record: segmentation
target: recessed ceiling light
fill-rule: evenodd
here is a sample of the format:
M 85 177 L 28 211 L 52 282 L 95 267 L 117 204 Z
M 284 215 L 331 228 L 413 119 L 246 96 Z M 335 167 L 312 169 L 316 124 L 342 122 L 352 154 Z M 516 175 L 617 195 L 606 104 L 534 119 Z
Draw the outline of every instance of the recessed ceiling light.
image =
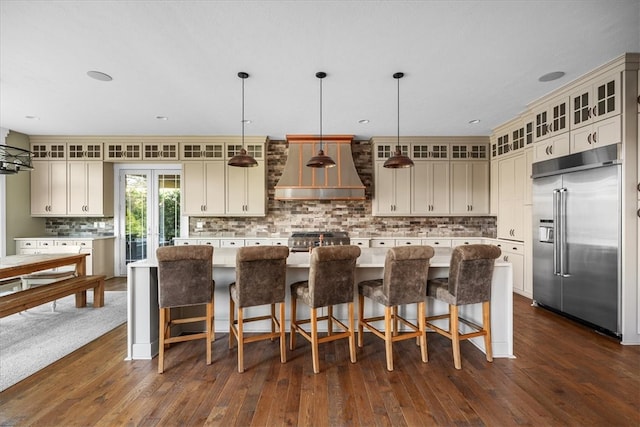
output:
M 479 119 L 475 119 L 471 120 L 467 123 L 472 124 L 476 124 L 480 123 L 481 120 Z
M 96 80 L 103 81 L 111 81 L 113 80 L 111 76 L 105 73 L 98 71 L 88 71 L 87 74 L 90 77 Z
M 156 116 L 156 119 L 159 120 L 165 121 L 168 120 L 168 117 L 164 116 Z
M 358 120 L 358 123 L 362 124 L 366 124 L 370 122 L 369 121 L 368 119 L 360 119 L 362 120 Z
M 546 74 L 542 76 L 537 79 L 541 82 L 547 82 L 559 79 L 565 75 L 565 72 L 559 71 L 555 71 Z
M 28 115 L 24 117 L 27 119 L 32 120 L 39 120 L 39 117 L 31 115 Z

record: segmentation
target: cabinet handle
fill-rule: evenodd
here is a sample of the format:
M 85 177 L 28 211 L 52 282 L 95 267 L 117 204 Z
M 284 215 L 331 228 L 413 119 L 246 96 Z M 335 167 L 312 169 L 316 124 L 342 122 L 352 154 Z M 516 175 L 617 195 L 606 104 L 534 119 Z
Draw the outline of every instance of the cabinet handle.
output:
M 592 134 L 588 134 L 587 140 L 588 144 L 592 144 L 591 137 L 592 139 Z
M 593 135 L 592 140 L 593 138 L 593 142 L 594 144 L 597 143 L 597 132 L 594 132 Z
M 598 114 L 598 111 L 597 106 L 598 105 L 594 106 L 592 110 L 593 110 L 593 115 L 595 118 Z
M 640 104 L 640 94 L 637 99 L 637 103 Z
M 638 209 L 637 214 L 639 218 L 640 216 L 640 209 Z

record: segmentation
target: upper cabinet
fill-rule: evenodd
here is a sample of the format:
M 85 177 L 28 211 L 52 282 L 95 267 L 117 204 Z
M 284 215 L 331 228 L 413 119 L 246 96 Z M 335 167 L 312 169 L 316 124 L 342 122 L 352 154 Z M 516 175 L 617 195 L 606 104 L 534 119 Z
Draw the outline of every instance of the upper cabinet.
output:
M 105 143 L 105 161 L 142 161 L 142 142 L 128 142 L 110 141 Z
M 383 168 L 384 163 L 393 153 L 398 145 L 395 137 L 373 137 L 374 166 L 373 215 L 380 216 L 419 216 L 468 215 L 484 215 L 489 213 L 489 145 L 486 137 L 401 137 L 400 142 L 401 152 L 414 160 L 414 166 L 410 168 L 392 169 Z M 463 186 L 460 180 L 463 168 L 465 177 Z M 455 176 L 452 168 L 454 164 L 465 165 L 456 167 Z M 461 203 L 464 207 L 464 212 L 459 211 Z
M 66 162 L 58 160 L 54 161 L 49 161 L 33 160 L 33 169 L 30 174 L 31 190 L 31 216 L 62 216 L 66 215 L 67 209 L 67 192 L 66 188 L 67 178 L 67 169 Z
M 176 141 L 146 141 L 142 143 L 142 152 L 143 160 L 148 161 L 175 161 L 179 160 L 179 143 Z
M 65 142 L 31 142 L 31 150 L 34 160 L 66 160 L 67 156 L 67 147 Z
M 254 167 L 226 167 L 227 178 L 226 205 L 226 214 L 236 216 L 262 216 L 266 215 L 266 173 L 264 149 L 264 144 L 246 144 L 246 152 L 257 161 L 258 165 Z M 243 145 L 235 144 L 227 144 L 226 149 L 228 159 L 240 153 Z
M 113 216 L 113 165 L 99 161 L 67 161 L 67 215 L 72 216 Z
M 452 161 L 450 165 L 451 171 L 451 203 L 450 214 L 459 215 L 488 215 L 490 210 L 489 203 L 489 163 L 476 161 L 467 162 L 461 161 Z
M 571 123 L 572 129 L 576 128 L 620 114 L 621 110 L 621 77 L 619 71 L 612 74 L 594 79 L 576 89 L 571 95 Z
M 254 157 L 259 165 L 247 168 L 228 166 L 227 162 L 230 158 L 239 153 L 243 146 L 240 139 L 236 137 L 211 137 L 204 141 L 182 141 L 179 148 L 180 155 L 183 161 L 182 198 L 183 214 L 191 216 L 266 216 L 266 138 L 255 137 L 245 138 L 245 148 L 248 154 Z
M 534 135 L 535 142 L 569 131 L 569 97 L 566 95 L 560 95 L 534 109 L 535 126 Z
M 67 144 L 67 158 L 70 160 L 103 160 L 104 157 L 103 146 L 102 142 L 71 142 Z
M 495 130 L 491 138 L 491 157 L 495 158 L 513 153 L 531 146 L 534 141 L 534 118 L 532 114 L 525 114 L 501 126 Z

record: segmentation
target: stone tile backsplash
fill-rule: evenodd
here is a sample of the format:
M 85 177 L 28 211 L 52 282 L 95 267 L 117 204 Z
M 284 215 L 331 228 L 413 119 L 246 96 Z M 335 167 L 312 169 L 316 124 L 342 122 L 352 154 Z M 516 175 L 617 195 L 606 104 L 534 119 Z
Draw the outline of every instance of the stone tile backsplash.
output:
M 267 151 L 268 190 L 267 215 L 263 217 L 189 217 L 190 235 L 224 233 L 273 235 L 278 234 L 287 235 L 294 231 L 347 231 L 352 236 L 387 236 L 456 237 L 479 236 L 492 238 L 496 236 L 496 217 L 372 217 L 372 201 L 373 163 L 371 147 L 368 141 L 355 141 L 352 145 L 354 161 L 360 177 L 366 188 L 364 201 L 279 201 L 273 200 L 276 185 L 283 171 L 287 155 L 287 141 L 269 141 Z M 46 233 L 56 236 L 110 234 L 114 233 L 114 218 L 48 218 L 46 222 Z M 105 229 L 95 227 L 96 222 L 105 222 Z M 203 228 L 196 231 L 196 222 L 202 222 Z

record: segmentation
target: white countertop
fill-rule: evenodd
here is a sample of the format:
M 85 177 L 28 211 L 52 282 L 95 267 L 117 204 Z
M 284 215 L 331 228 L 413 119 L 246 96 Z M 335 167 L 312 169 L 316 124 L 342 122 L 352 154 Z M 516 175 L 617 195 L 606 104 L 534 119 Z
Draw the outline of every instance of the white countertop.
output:
M 361 254 L 357 261 L 357 267 L 368 268 L 383 268 L 386 254 L 387 248 L 361 248 Z M 214 268 L 236 268 L 236 256 L 237 248 L 215 248 L 213 258 L 213 264 Z M 308 268 L 310 264 L 309 262 L 310 252 L 291 252 L 287 260 L 287 266 L 291 268 Z M 449 267 L 450 259 L 450 255 L 435 255 L 430 262 L 430 266 L 435 267 Z M 140 267 L 157 267 L 157 262 L 156 257 L 138 261 L 128 264 L 128 266 L 133 268 Z M 495 265 L 505 265 L 510 264 L 498 258 Z
M 14 238 L 14 240 L 52 240 L 50 239 L 59 240 L 90 240 L 111 239 L 115 239 L 115 235 L 77 235 L 75 236 L 48 236 L 26 237 L 22 237 Z

